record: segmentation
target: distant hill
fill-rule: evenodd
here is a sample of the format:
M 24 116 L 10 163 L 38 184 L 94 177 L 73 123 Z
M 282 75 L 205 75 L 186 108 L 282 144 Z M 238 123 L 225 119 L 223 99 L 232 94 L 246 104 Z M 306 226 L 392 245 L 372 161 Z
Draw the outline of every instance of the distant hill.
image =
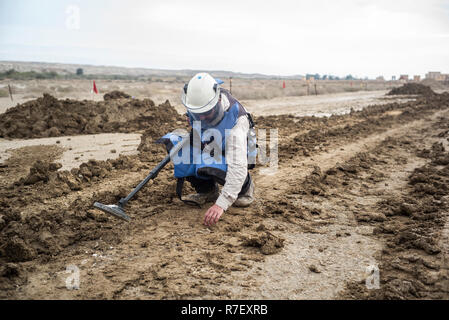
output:
M 0 61 L 0 72 L 4 72 L 11 69 L 21 72 L 35 71 L 38 72 L 56 72 L 61 75 L 70 74 L 75 74 L 77 68 L 82 68 L 85 75 L 91 74 L 92 75 L 121 75 L 137 77 L 150 77 L 154 76 L 158 77 L 190 77 L 199 72 L 206 71 L 219 78 L 227 78 L 231 77 L 235 78 L 256 79 L 303 79 L 302 75 L 283 76 L 267 75 L 256 73 L 251 74 L 218 70 L 176 70 L 155 69 L 139 68 L 132 68 L 112 66 L 102 66 L 75 64 L 50 63 L 44 62 L 32 62 L 10 61 Z

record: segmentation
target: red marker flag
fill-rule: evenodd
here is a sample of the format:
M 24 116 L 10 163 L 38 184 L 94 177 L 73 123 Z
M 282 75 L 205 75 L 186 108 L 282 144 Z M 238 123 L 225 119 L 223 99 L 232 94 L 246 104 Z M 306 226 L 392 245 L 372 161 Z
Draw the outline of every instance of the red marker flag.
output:
M 97 95 L 98 93 L 98 92 L 95 82 L 95 80 L 93 80 L 93 93 L 94 91 Z
M 285 90 L 286 86 L 285 81 L 283 81 L 283 87 Z

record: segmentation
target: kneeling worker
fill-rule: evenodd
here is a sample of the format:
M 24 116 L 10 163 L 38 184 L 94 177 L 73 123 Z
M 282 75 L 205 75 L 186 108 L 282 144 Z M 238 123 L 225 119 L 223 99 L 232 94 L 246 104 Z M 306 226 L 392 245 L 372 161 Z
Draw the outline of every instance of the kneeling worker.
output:
M 192 128 L 191 143 L 195 134 L 201 139 L 201 160 L 188 163 L 174 164 L 174 176 L 178 178 L 177 193 L 180 199 L 185 202 L 201 205 L 207 202 L 215 201 L 214 205 L 209 208 L 205 214 L 204 224 L 209 226 L 215 224 L 224 212 L 232 205 L 239 207 L 247 207 L 253 202 L 255 186 L 247 169 L 254 168 L 256 148 L 254 126 L 251 116 L 239 102 L 225 89 L 220 87 L 221 81 L 215 79 L 207 73 L 198 73 L 184 87 L 182 98 L 182 103 L 186 107 L 189 123 Z M 184 180 L 189 181 L 197 193 L 182 198 L 181 196 Z M 220 133 L 222 142 L 217 141 L 208 134 L 204 134 L 207 129 L 214 129 Z M 215 159 L 220 158 L 221 162 L 211 164 L 204 159 L 206 154 Z M 215 149 L 210 150 L 213 143 L 220 150 L 224 150 L 221 155 L 214 155 Z M 194 159 L 195 147 L 190 149 L 190 160 Z M 220 193 L 217 184 L 223 185 Z

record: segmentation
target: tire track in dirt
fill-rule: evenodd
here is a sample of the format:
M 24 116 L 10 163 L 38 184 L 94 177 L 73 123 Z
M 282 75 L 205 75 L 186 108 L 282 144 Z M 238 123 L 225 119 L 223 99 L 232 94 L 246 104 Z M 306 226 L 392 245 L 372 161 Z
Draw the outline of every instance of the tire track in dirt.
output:
M 402 157 L 408 156 L 408 162 L 400 167 L 400 172 L 392 172 L 398 165 L 394 162 L 390 165 L 382 162 L 384 169 L 389 176 L 381 179 L 373 186 L 374 190 L 361 189 L 356 192 L 347 192 L 331 195 L 339 200 L 319 200 L 315 197 L 305 202 L 305 198 L 290 197 L 291 187 L 299 185 L 316 171 L 317 163 L 321 173 L 338 169 L 354 160 L 354 155 L 366 153 L 370 154 L 391 137 L 410 137 L 413 131 L 416 140 L 420 129 L 431 126 L 438 117 L 449 112 L 441 111 L 435 113 L 430 119 L 413 121 L 407 124 L 361 140 L 345 146 L 344 150 L 337 148 L 332 152 L 316 155 L 312 159 L 302 160 L 306 168 L 296 175 L 297 181 L 290 178 L 292 171 L 287 165 L 278 170 L 282 173 L 273 177 L 262 176 L 257 179 L 259 190 L 264 187 L 263 194 L 271 185 L 276 185 L 276 194 L 283 194 L 293 200 L 295 206 L 309 206 L 311 212 L 315 209 L 319 212 L 311 219 L 300 222 L 299 226 L 286 223 L 282 225 L 283 230 L 276 233 L 285 238 L 287 243 L 283 251 L 276 255 L 267 257 L 263 262 L 256 263 L 251 270 L 244 272 L 240 275 L 234 274 L 236 281 L 224 287 L 233 292 L 234 299 L 331 299 L 336 297 L 349 281 L 357 281 L 366 279 L 365 268 L 377 264 L 375 256 L 382 248 L 382 242 L 370 236 L 374 227 L 358 225 L 357 221 L 364 218 L 354 216 L 354 211 L 368 211 L 368 220 L 378 218 L 370 215 L 372 208 L 384 193 L 385 186 L 389 185 L 389 192 L 402 189 L 407 183 L 407 178 L 413 170 L 426 162 L 422 159 L 418 159 L 412 154 L 405 152 Z M 309 227 L 304 230 L 303 225 Z
M 378 288 L 368 290 L 363 284 L 356 282 L 349 283 L 341 295 L 342 298 L 361 299 L 449 299 L 449 284 L 447 239 L 449 219 L 448 213 L 449 203 L 449 155 L 447 148 L 449 123 L 447 115 L 434 124 L 432 128 L 428 127 L 420 131 L 420 136 L 426 145 L 415 150 L 414 154 L 424 160 L 425 164 L 416 168 L 405 177 L 406 184 L 391 194 L 383 194 L 373 208 L 378 213 L 378 219 L 359 219 L 361 223 L 368 223 L 375 227 L 373 236 L 383 240 L 385 244 L 377 258 L 379 262 L 380 278 Z M 386 146 L 393 150 L 410 142 L 405 140 L 392 141 Z

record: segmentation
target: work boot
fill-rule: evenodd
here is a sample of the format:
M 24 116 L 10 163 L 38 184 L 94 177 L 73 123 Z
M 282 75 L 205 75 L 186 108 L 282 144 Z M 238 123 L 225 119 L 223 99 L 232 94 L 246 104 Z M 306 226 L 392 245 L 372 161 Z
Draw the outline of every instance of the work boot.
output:
M 251 180 L 250 186 L 246 192 L 238 197 L 234 203 L 233 206 L 238 207 L 248 207 L 254 200 L 254 194 L 255 186 L 253 180 Z
M 215 202 L 219 195 L 219 190 L 217 186 L 215 186 L 213 190 L 207 193 L 199 193 L 187 195 L 182 199 L 188 201 L 198 204 L 196 205 L 202 205 L 208 202 Z

